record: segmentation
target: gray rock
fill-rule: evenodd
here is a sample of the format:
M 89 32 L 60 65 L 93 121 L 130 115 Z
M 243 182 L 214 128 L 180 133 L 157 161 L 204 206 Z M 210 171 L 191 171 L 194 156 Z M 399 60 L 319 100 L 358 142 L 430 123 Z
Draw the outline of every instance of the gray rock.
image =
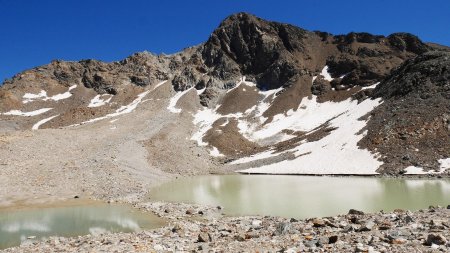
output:
M 358 210 L 352 209 L 350 209 L 348 213 L 348 214 L 355 215 L 364 215 L 364 212 Z
M 328 238 L 328 242 L 329 244 L 333 244 L 337 242 L 339 238 L 337 235 L 333 235 Z
M 276 229 L 274 233 L 275 236 L 283 235 L 291 233 L 290 232 L 291 228 L 291 224 L 286 222 L 281 222 L 276 225 Z
M 307 240 L 303 242 L 304 245 L 309 248 L 316 248 L 317 246 L 318 241 L 317 239 L 313 239 L 311 240 Z
M 361 243 L 357 243 L 355 248 L 355 252 L 368 252 L 368 246 L 366 246 Z
M 373 220 L 368 220 L 367 222 L 358 229 L 358 231 L 362 232 L 366 231 L 370 231 L 374 228 L 375 224 Z
M 201 242 L 211 242 L 212 240 L 212 238 L 210 234 L 202 232 L 202 234 L 201 232 L 198 236 L 198 240 L 196 241 Z
M 426 239 L 426 240 L 425 244 L 429 246 L 433 245 L 431 244 L 441 245 L 445 245 L 447 243 L 447 239 L 443 236 L 440 234 L 429 234 Z
M 260 220 L 253 220 L 251 224 L 253 229 L 259 229 L 261 227 L 262 221 Z
M 317 219 L 313 219 L 312 222 L 314 227 L 325 227 L 326 224 L 324 220 L 322 219 L 315 218 Z

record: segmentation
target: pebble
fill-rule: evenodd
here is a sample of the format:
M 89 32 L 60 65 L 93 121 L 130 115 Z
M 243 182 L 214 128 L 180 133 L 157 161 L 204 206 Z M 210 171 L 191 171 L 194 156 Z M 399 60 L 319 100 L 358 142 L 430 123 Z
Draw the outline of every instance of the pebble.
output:
M 445 245 L 447 243 L 447 239 L 443 236 L 439 234 L 430 234 L 427 236 L 426 243 L 428 245 L 433 245 L 431 244 L 440 245 Z
M 262 221 L 260 220 L 253 220 L 252 223 L 252 228 L 257 229 L 261 227 Z

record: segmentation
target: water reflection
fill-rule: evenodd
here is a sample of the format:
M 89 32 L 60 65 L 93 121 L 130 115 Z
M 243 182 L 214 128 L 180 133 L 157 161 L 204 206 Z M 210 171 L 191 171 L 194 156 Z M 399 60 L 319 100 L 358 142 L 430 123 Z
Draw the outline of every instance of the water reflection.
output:
M 158 227 L 162 225 L 163 221 L 155 216 L 147 213 L 143 213 L 126 206 L 99 204 L 94 204 L 68 207 L 50 208 L 29 209 L 10 211 L 0 211 L 0 249 L 17 245 L 26 240 L 31 238 L 40 239 L 56 235 L 61 236 L 72 236 L 90 234 L 98 234 L 108 232 L 131 232 Z
M 406 179 L 366 178 L 358 177 L 318 177 L 296 176 L 236 175 L 227 176 L 205 176 L 175 180 L 153 190 L 150 194 L 150 199 L 183 202 L 189 202 L 213 205 L 221 205 L 225 207 L 225 212 L 234 215 L 250 215 L 255 214 L 302 218 L 322 216 L 330 216 L 345 213 L 351 208 L 360 209 L 366 211 L 392 210 L 398 208 L 409 209 L 413 210 L 427 207 L 431 205 L 443 205 L 450 204 L 450 180 Z

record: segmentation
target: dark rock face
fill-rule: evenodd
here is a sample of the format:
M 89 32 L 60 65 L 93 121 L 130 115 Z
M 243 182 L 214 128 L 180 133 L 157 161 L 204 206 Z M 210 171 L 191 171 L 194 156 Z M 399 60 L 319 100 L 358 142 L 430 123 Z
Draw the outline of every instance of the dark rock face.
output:
M 326 94 L 326 93 L 331 91 L 331 86 L 327 81 L 322 78 L 317 78 L 313 83 L 311 90 L 313 94 L 318 96 Z
M 278 88 L 288 81 L 297 73 L 295 65 L 289 52 L 298 51 L 302 49 L 303 45 L 303 38 L 307 32 L 294 26 L 273 22 L 266 21 L 245 13 L 239 13 L 228 18 L 222 22 L 218 29 L 216 29 L 205 44 L 202 54 L 205 60 L 206 65 L 214 69 L 219 78 L 227 78 L 237 77 L 241 75 L 248 75 L 255 76 L 258 82 L 266 89 Z M 223 75 L 224 71 L 230 75 Z M 222 67 L 225 71 L 219 70 Z
M 450 86 L 449 82 L 450 78 L 450 53 L 444 52 L 430 52 L 419 56 L 404 63 L 400 68 L 396 70 L 376 88 L 373 95 L 376 97 L 382 97 L 386 99 L 393 98 L 399 98 L 410 95 L 418 96 L 423 99 L 427 99 L 431 95 L 438 93 L 445 98 L 450 99 Z
M 391 46 L 398 49 L 402 51 L 408 51 L 412 52 L 416 54 L 421 54 L 426 52 L 430 49 L 428 45 L 424 44 L 418 37 L 408 33 L 395 33 L 388 36 L 388 39 Z
M 383 79 L 394 68 L 400 65 L 403 61 L 431 49 L 414 36 L 409 34 L 393 34 L 387 38 L 383 36 L 364 33 L 352 33 L 336 36 L 321 32 L 310 32 L 290 25 L 274 22 L 269 22 L 246 13 L 239 13 L 228 18 L 216 29 L 205 44 L 202 53 L 206 65 L 213 69 L 212 73 L 216 77 L 223 80 L 236 78 L 242 75 L 254 77 L 260 89 L 272 89 L 282 87 L 288 87 L 305 75 L 310 76 L 316 75 L 324 65 L 328 65 L 333 76 L 338 77 L 345 75 L 340 84 L 350 87 L 367 85 Z
M 372 150 L 377 150 L 384 155 L 384 164 L 380 172 L 398 172 L 409 166 L 417 166 L 429 170 L 439 170 L 438 160 L 448 158 L 450 146 L 450 52 L 429 52 L 407 61 L 383 81 L 373 92 L 372 97 L 380 97 L 384 99 L 384 103 L 373 112 L 367 126 L 368 130 L 367 136 L 362 140 L 362 144 Z

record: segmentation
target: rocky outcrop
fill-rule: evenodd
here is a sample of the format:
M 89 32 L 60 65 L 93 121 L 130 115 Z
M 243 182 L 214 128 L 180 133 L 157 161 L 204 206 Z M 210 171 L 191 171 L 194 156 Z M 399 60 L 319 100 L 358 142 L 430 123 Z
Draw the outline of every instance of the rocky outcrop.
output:
M 273 89 L 284 85 L 291 79 L 295 77 L 299 72 L 292 53 L 300 51 L 304 48 L 304 38 L 309 32 L 293 26 L 274 22 L 269 22 L 245 13 L 240 13 L 231 16 L 222 22 L 219 27 L 212 34 L 206 43 L 202 52 L 206 64 L 213 69 L 213 75 L 223 79 L 229 79 L 238 78 L 243 75 L 250 76 L 254 76 L 261 88 L 268 89 Z
M 445 159 L 449 157 L 450 143 L 450 52 L 429 52 L 407 61 L 384 80 L 373 92 L 372 97 L 380 97 L 384 99 L 384 103 L 371 113 L 371 117 L 367 125 L 368 133 L 362 142 L 366 146 L 383 154 L 383 164 L 380 172 L 397 173 L 409 166 L 421 167 L 427 170 L 439 170 L 438 159 Z

